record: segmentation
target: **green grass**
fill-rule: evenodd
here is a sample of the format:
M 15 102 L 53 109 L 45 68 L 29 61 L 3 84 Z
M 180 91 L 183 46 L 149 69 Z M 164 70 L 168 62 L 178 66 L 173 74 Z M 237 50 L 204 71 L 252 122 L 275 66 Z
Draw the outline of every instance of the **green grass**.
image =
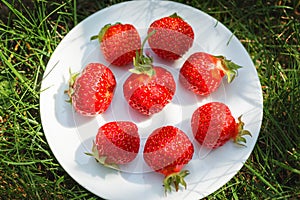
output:
M 40 1 L 1 0 L 0 6 L 0 117 L 0 199 L 98 199 L 94 195 L 77 184 L 62 168 L 54 157 L 46 141 L 41 123 L 39 111 L 39 100 L 41 79 L 47 63 L 51 55 L 64 36 L 78 23 L 96 11 L 119 2 L 114 0 L 96 1 L 71 0 L 61 1 L 38 0 Z M 256 66 L 262 86 L 264 101 L 264 116 L 260 135 L 255 149 L 243 168 L 233 179 L 217 191 L 206 199 L 300 199 L 300 154 L 299 150 L 300 142 L 300 31 L 300 14 L 299 1 L 295 0 L 259 1 L 233 1 L 223 0 L 201 1 L 191 0 L 187 1 L 179 0 L 178 1 L 200 9 L 219 20 L 237 36 L 246 48 Z

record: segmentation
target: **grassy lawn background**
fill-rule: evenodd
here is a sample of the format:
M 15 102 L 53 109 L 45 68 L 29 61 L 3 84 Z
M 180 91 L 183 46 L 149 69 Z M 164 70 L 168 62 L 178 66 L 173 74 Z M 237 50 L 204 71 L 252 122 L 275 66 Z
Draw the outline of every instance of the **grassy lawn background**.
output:
M 1 0 L 0 7 L 0 155 L 0 199 L 96 199 L 98 198 L 77 184 L 60 166 L 52 153 L 46 141 L 40 119 L 39 108 L 39 99 L 41 79 L 49 58 L 63 37 L 78 23 L 95 12 L 106 7 L 122 1 L 108 0 L 103 1 L 79 0 L 52 1 L 44 0 L 33 1 L 27 0 Z M 300 130 L 300 11 L 298 0 L 257 1 L 252 0 L 244 1 L 212 0 L 213 1 L 179 0 L 177 1 L 197 8 L 209 14 L 224 24 L 238 37 L 249 53 L 257 69 L 262 86 L 264 101 L 264 118 L 257 144 L 252 154 L 240 172 L 229 182 L 206 199 L 300 199 L 300 176 L 299 162 L 300 154 L 299 150 L 300 142 L 299 136 Z

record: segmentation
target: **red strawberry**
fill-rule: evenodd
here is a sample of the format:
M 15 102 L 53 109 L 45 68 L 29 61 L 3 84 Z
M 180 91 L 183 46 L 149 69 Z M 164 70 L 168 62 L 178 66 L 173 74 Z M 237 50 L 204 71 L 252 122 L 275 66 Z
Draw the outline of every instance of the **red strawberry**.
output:
M 198 52 L 191 55 L 185 62 L 180 70 L 180 80 L 183 85 L 188 89 L 199 95 L 207 95 L 215 91 L 220 85 L 223 77 L 226 73 L 228 79 L 228 83 L 232 82 L 236 75 L 237 71 L 241 67 L 226 59 L 222 56 L 214 56 L 210 54 L 202 52 Z
M 182 170 L 185 165 L 189 163 L 192 158 L 194 151 L 193 145 L 189 139 L 184 132 L 177 128 L 172 126 L 166 126 L 154 130 L 148 138 L 145 144 L 143 155 L 145 162 L 154 170 L 159 173 L 163 174 L 165 177 L 163 183 L 165 188 L 165 192 L 171 191 L 171 186 L 173 183 L 177 192 L 179 188 L 179 184 L 181 184 L 186 188 L 187 185 L 183 178 L 189 174 L 189 170 Z
M 134 59 L 134 69 L 129 70 L 134 73 L 128 77 L 124 83 L 123 90 L 124 96 L 130 106 L 141 113 L 145 115 L 151 115 L 155 113 L 159 112 L 170 102 L 174 95 L 176 88 L 175 80 L 170 72 L 165 69 L 160 67 L 152 67 L 152 58 L 142 55 L 143 47 L 139 53 L 137 50 L 137 55 Z
M 193 43 L 194 39 L 194 33 L 192 27 L 179 16 L 175 12 L 173 15 L 159 19 L 153 22 L 148 29 L 148 33 L 149 33 L 155 30 L 156 34 L 151 37 L 148 41 L 149 45 L 153 51 L 160 57 L 164 59 L 171 60 L 175 60 L 179 58 L 189 50 Z
M 117 169 L 119 168 L 118 165 L 126 164 L 134 160 L 138 153 L 140 145 L 140 139 L 137 126 L 133 123 L 128 121 L 112 121 L 114 122 L 109 122 L 100 127 L 96 136 L 96 141 L 95 141 L 92 149 L 92 153 L 85 153 L 88 155 L 92 156 L 101 164 L 105 166 Z
M 101 50 L 106 60 L 110 63 L 117 66 L 122 66 L 131 63 L 136 51 L 140 49 L 141 43 L 140 37 L 135 27 L 130 24 L 125 24 L 117 23 L 112 25 L 110 24 L 105 25 L 100 31 L 98 35 L 90 37 L 93 39 L 98 39 L 101 47 Z
M 195 138 L 200 144 L 213 149 L 221 146 L 231 139 L 236 143 L 242 145 L 247 142 L 243 136 L 252 134 L 248 131 L 243 129 L 245 124 L 241 120 L 241 115 L 238 119 L 238 123 L 237 124 L 229 109 L 225 104 L 218 102 L 211 102 L 206 104 L 205 104 L 196 109 L 192 116 L 191 123 L 192 130 Z
M 136 110 L 145 115 L 151 115 L 155 113 L 159 112 L 170 102 L 174 95 L 176 86 L 172 74 L 165 69 L 160 67 L 153 67 L 155 75 L 150 76 L 145 74 L 131 74 L 125 82 L 123 86 L 124 97 L 132 108 Z
M 69 82 L 69 86 L 68 95 L 70 96 L 70 100 L 76 112 L 77 112 L 85 116 L 94 116 L 102 113 L 107 110 L 111 102 L 114 95 L 114 90 L 116 86 L 116 81 L 114 75 L 110 69 L 104 65 L 99 63 L 89 63 L 84 69 L 81 74 L 82 75 L 77 74 L 73 75 Z

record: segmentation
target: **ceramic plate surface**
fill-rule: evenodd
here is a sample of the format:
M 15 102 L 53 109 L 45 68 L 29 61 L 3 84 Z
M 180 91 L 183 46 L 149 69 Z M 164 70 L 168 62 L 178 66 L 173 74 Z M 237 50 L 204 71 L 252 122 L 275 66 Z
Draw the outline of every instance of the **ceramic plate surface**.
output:
M 88 17 L 69 32 L 57 47 L 48 64 L 43 78 L 40 102 L 42 124 L 49 145 L 55 156 L 61 165 L 79 184 L 100 197 L 107 199 L 141 199 L 145 200 L 162 199 L 200 199 L 214 192 L 230 180 L 241 168 L 251 153 L 257 140 L 261 126 L 263 109 L 261 85 L 254 65 L 246 50 L 235 36 L 228 29 L 215 19 L 199 10 L 179 3 L 164 1 L 131 1 L 117 4 L 99 11 Z M 90 37 L 97 34 L 103 25 L 110 23 L 119 22 L 133 24 L 138 30 L 142 39 L 146 36 L 147 27 L 156 19 L 173 14 L 175 11 L 192 26 L 195 34 L 195 41 L 193 47 L 180 59 L 172 63 L 166 62 L 156 57 L 147 47 L 147 42 L 145 49 L 153 56 L 155 64 L 164 67 L 172 73 L 177 84 L 177 88 L 172 102 L 165 107 L 163 111 L 150 117 L 144 117 L 132 110 L 123 97 L 122 84 L 129 75 L 128 66 L 122 68 L 108 65 L 101 54 L 98 41 L 90 41 Z M 191 173 L 186 179 L 188 185 L 187 189 L 165 195 L 162 185 L 163 176 L 154 172 L 144 163 L 142 155 L 143 145 L 148 135 L 155 129 L 165 125 L 173 125 L 184 131 L 194 143 L 195 151 L 192 161 L 185 167 Z M 109 108 L 105 113 L 93 118 L 83 117 L 76 113 L 66 101 L 68 98 L 64 92 L 68 87 L 69 69 L 73 72 L 79 72 L 90 62 L 98 62 L 109 66 L 117 78 L 117 87 L 115 91 L 115 96 Z M 238 147 L 231 142 L 213 151 L 203 148 L 194 141 L 190 126 L 190 119 L 194 110 L 201 105 L 211 101 L 219 101 L 227 104 L 236 120 L 241 114 L 247 130 L 252 133 L 252 137 L 247 137 L 247 147 Z M 130 120 L 137 124 L 141 138 L 141 149 L 137 157 L 132 163 L 121 167 L 120 172 L 105 168 L 96 163 L 94 159 L 84 154 L 91 151 L 92 143 L 100 126 L 107 122 L 115 120 Z M 238 75 L 231 84 L 227 84 L 225 79 L 218 90 L 208 97 L 198 97 L 185 90 L 178 81 L 178 72 L 186 58 L 196 51 L 203 51 L 216 55 L 221 55 L 244 67 L 239 70 Z

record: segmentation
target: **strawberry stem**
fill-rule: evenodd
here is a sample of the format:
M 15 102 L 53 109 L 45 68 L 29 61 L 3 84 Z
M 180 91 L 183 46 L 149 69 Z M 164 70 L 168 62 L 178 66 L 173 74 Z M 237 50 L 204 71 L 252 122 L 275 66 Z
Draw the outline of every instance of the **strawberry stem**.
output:
M 68 95 L 69 99 L 67 100 L 65 100 L 69 103 L 72 103 L 72 95 L 74 92 L 73 86 L 76 80 L 80 73 L 73 73 L 72 74 L 71 69 L 69 69 L 70 78 L 68 82 L 68 88 L 69 86 L 68 90 L 65 90 L 64 93 L 66 93 Z
M 168 17 L 172 18 L 178 18 L 182 19 L 176 12 L 174 13 Z
M 86 155 L 94 157 L 97 162 L 106 167 L 111 168 L 116 170 L 120 170 L 119 166 L 117 164 L 111 163 L 107 163 L 106 161 L 107 157 L 105 156 L 100 156 L 98 152 L 97 146 L 93 140 L 93 142 L 92 153 L 87 152 L 85 153 Z
M 179 190 L 179 186 L 180 184 L 184 186 L 185 190 L 187 186 L 187 185 L 184 179 L 188 174 L 189 176 L 189 172 L 188 170 L 184 170 L 176 173 L 173 173 L 165 177 L 164 181 L 163 179 L 163 184 L 165 188 L 165 194 L 172 191 L 171 185 L 174 184 L 174 185 L 176 192 Z
M 98 34 L 98 35 L 91 36 L 90 40 L 93 40 L 98 39 L 101 44 L 103 37 L 108 29 L 112 26 L 119 24 L 121 24 L 120 22 L 116 22 L 116 23 L 112 25 L 113 24 L 107 24 L 103 26 Z
M 155 75 L 155 71 L 153 68 L 153 64 L 152 66 L 153 61 L 152 57 L 143 54 L 143 49 L 145 44 L 149 37 L 151 37 L 157 31 L 153 30 L 155 31 L 150 32 L 147 36 L 143 41 L 142 44 L 141 49 L 136 51 L 136 55 L 133 59 L 133 62 L 134 68 L 129 70 L 131 72 L 137 74 L 145 74 L 151 77 Z
M 214 56 L 219 59 L 220 59 L 221 63 L 221 65 L 219 65 L 219 68 L 225 73 L 227 77 L 228 83 L 231 83 L 237 75 L 237 70 L 243 67 L 236 64 L 230 60 L 228 60 L 223 56 Z
M 245 143 L 246 143 L 246 139 L 243 137 L 247 135 L 251 137 L 253 136 L 251 135 L 250 131 L 246 130 L 244 130 L 244 122 L 241 120 L 242 114 L 239 118 L 238 116 L 237 131 L 238 131 L 237 135 L 234 139 L 234 143 L 235 143 L 241 146 L 246 146 Z

